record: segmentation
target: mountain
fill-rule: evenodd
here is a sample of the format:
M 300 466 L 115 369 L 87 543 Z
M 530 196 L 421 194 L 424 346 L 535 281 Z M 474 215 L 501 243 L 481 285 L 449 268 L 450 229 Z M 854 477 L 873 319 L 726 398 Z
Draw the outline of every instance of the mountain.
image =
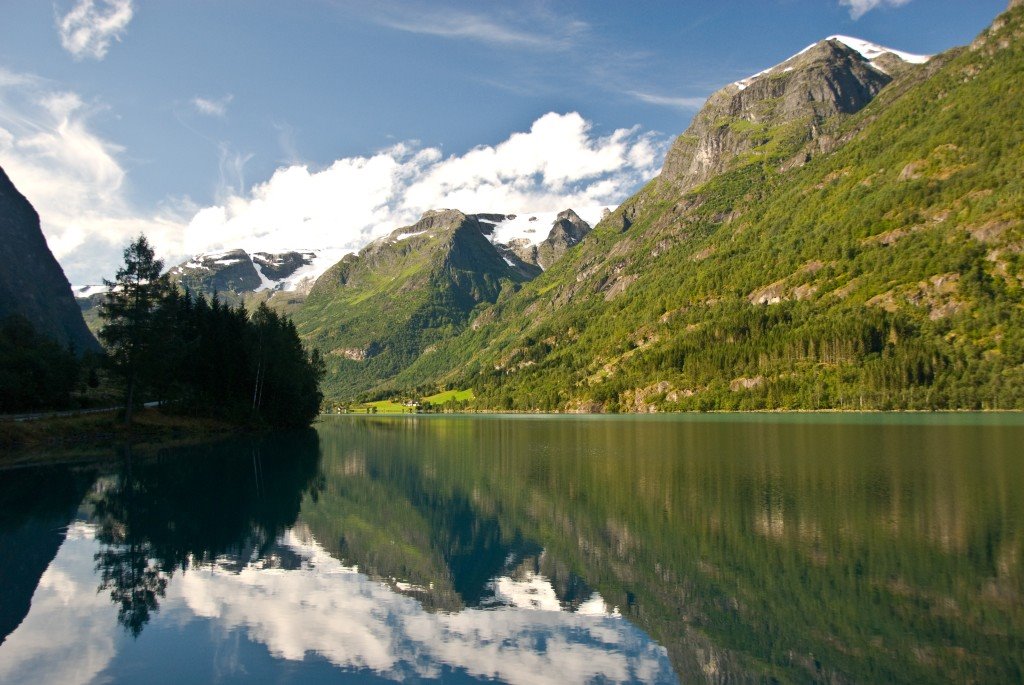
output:
M 197 254 L 188 260 L 170 268 L 167 272 L 172 282 L 190 290 L 211 297 L 216 294 L 219 300 L 234 305 L 244 304 L 251 309 L 263 301 L 280 313 L 291 314 L 301 305 L 316 279 L 344 254 L 344 250 L 332 249 L 249 253 L 240 248 L 221 252 Z M 73 293 L 91 331 L 97 331 L 102 324 L 97 308 L 103 300 L 106 289 L 103 285 L 72 286 Z
M 388 387 L 388 383 L 415 360 L 429 358 L 435 347 L 462 331 L 480 307 L 492 304 L 542 273 L 542 266 L 554 261 L 589 231 L 589 225 L 571 210 L 558 214 L 548 231 L 539 215 L 515 216 L 496 214 L 467 215 L 457 210 L 428 211 L 416 224 L 398 229 L 339 262 L 317 280 L 295 320 L 302 336 L 322 350 L 329 366 L 325 393 L 330 397 L 347 397 Z
M 583 219 L 571 208 L 552 216 L 548 214 L 507 215 L 479 214 L 475 215 L 482 225 L 482 230 L 503 256 L 512 261 L 516 261 L 546 269 L 592 230 L 591 225 Z M 551 226 L 547 233 L 543 233 L 546 226 Z M 541 241 L 540 235 L 547 235 Z
M 39 333 L 55 340 L 63 346 L 72 346 L 78 352 L 99 350 L 99 344 L 86 327 L 64 272 L 50 251 L 40 227 L 39 216 L 27 199 L 18 191 L 2 168 L 0 168 L 0 287 L 0 319 L 13 315 L 23 316 Z
M 1017 2 L 971 45 L 928 59 L 837 36 L 817 43 L 779 65 L 717 91 L 668 153 L 662 173 L 598 224 L 571 252 L 517 291 L 480 310 L 466 330 L 402 372 L 396 383 L 408 392 L 427 386 L 472 387 L 481 407 L 599 411 L 794 408 L 1024 408 L 1024 131 L 1018 121 L 1024 106 L 1024 8 Z

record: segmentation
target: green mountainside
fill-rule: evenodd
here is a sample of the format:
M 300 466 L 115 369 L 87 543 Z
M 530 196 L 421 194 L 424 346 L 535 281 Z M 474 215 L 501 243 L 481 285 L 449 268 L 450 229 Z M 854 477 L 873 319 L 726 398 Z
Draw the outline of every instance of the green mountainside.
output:
M 1024 7 L 1016 3 L 969 47 L 951 51 L 919 66 L 867 59 L 835 40 L 825 41 L 764 74 L 716 93 L 669 153 L 663 173 L 604 220 L 572 251 L 522 288 L 477 311 L 467 330 L 403 368 L 394 383 L 410 394 L 440 387 L 472 387 L 480 408 L 651 411 L 694 409 L 824 408 L 1024 408 L 1024 271 L 1024 131 L 1019 124 L 1024 103 Z
M 420 221 L 373 242 L 357 254 L 348 255 L 317 280 L 295 321 L 302 336 L 323 351 L 329 373 L 323 388 L 328 397 L 349 397 L 375 389 L 417 359 L 429 354 L 433 346 L 460 333 L 480 305 L 495 302 L 502 292 L 510 292 L 540 272 L 536 266 L 504 259 L 485 236 L 485 228 L 477 218 L 452 209 L 428 212 Z

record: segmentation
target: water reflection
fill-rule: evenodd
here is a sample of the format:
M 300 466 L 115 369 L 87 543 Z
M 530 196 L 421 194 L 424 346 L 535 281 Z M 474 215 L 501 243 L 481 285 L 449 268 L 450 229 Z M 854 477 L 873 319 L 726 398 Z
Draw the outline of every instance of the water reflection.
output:
M 9 471 L 0 477 L 0 589 L 0 644 L 20 624 L 28 612 L 33 594 L 42 575 L 53 560 L 64 539 L 65 529 L 95 475 L 88 470 L 74 470 L 63 468 L 40 468 Z
M 233 626 L 243 626 L 250 638 L 265 644 L 275 657 L 299 662 L 312 653 L 347 671 L 367 670 L 394 680 L 438 677 L 443 666 L 472 677 L 518 683 L 588 682 L 600 677 L 614 681 L 671 682 L 674 678 L 664 651 L 626 621 L 600 612 L 543 611 L 469 609 L 457 612 L 427 612 L 413 593 L 404 594 L 336 559 L 307 535 L 291 532 L 280 542 L 304 560 L 300 569 L 270 574 L 254 566 L 235 573 L 215 565 L 187 574 L 176 587 L 195 614 Z
M 662 419 L 404 418 L 341 417 L 324 421 L 314 433 L 166 452 L 156 459 L 122 453 L 113 466 L 0 474 L 0 579 L 5 579 L 1 619 L 21 624 L 0 647 L 1 682 L 158 682 L 334 681 L 340 677 L 534 682 L 643 681 L 1020 681 L 1024 672 L 1024 480 L 1024 422 L 1016 418 L 771 417 Z M 52 481 L 52 497 L 27 497 L 22 491 L 44 492 Z
M 87 502 L 97 529 L 96 538 L 101 547 L 94 556 L 102 590 L 108 590 L 112 601 L 119 606 L 118 621 L 136 637 L 158 608 L 172 573 L 225 556 L 241 562 L 264 558 L 278 536 L 295 521 L 303 495 L 315 493 L 318 455 L 316 432 L 308 431 L 248 444 L 225 443 L 217 446 L 165 454 L 156 459 L 136 460 L 126 447 L 117 473 L 99 482 Z
M 601 598 L 666 646 L 682 680 L 852 680 L 857 681 L 1020 680 L 1024 663 L 1024 504 L 1017 495 L 1024 486 L 1023 433 L 1020 417 L 867 417 L 740 417 L 697 419 L 492 418 L 341 420 L 320 428 L 329 467 L 337 465 L 322 496 L 334 503 L 336 515 L 322 521 L 304 506 L 302 515 L 326 546 L 358 527 L 360 537 L 412 542 L 389 551 L 388 563 L 457 585 L 459 570 L 444 562 L 453 525 L 437 525 L 449 502 L 465 501 L 495 535 L 479 554 L 530 539 L 600 593 Z M 337 550 L 363 563 L 358 546 Z M 459 601 L 472 606 L 474 593 L 456 592 Z M 382 519 L 369 515 L 386 503 L 389 513 Z

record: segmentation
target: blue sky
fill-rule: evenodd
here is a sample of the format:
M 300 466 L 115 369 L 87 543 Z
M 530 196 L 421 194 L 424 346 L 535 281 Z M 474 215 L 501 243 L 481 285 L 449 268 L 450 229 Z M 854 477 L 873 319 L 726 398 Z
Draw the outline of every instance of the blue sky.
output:
M 704 98 L 719 87 L 778 62 L 827 35 L 842 33 L 911 52 L 931 54 L 968 42 L 1005 8 L 1007 0 L 735 0 L 675 2 L 358 0 L 5 0 L 0 31 L 0 165 L 38 208 L 49 242 L 73 282 L 90 282 L 113 272 L 126 239 L 144 229 L 171 261 L 194 251 L 234 247 L 355 247 L 433 206 L 456 206 L 467 211 L 549 211 L 576 204 L 614 205 L 656 173 L 667 143 L 684 129 Z

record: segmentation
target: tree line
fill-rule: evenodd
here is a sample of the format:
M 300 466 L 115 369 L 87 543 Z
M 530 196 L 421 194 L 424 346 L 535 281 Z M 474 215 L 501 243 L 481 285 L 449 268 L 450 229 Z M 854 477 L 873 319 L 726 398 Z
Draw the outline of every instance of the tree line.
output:
M 99 310 L 104 323 L 99 335 L 108 353 L 110 367 L 124 382 L 125 423 L 130 423 L 133 411 L 142 397 L 158 400 L 161 405 L 178 413 L 221 418 L 234 422 L 277 427 L 307 426 L 318 413 L 322 397 L 318 386 L 325 370 L 319 352 L 304 349 L 293 323 L 262 304 L 250 314 L 242 305 L 235 307 L 172 286 L 144 235 L 124 249 L 124 263 L 112 281 L 103 281 L 110 288 Z

